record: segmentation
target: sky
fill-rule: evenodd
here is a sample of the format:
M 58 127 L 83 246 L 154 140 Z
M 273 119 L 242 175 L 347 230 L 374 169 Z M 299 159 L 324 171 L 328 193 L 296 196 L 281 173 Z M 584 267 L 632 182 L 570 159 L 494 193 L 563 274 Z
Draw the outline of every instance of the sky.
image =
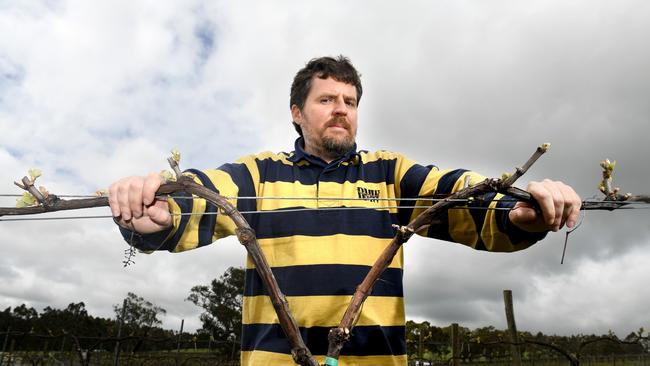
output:
M 296 134 L 291 124 L 288 101 L 290 84 L 295 72 L 314 56 L 346 54 L 361 72 L 364 92 L 359 108 L 359 147 L 368 150 L 385 149 L 398 151 L 422 163 L 447 168 L 467 168 L 495 178 L 523 163 L 540 143 L 551 142 L 551 148 L 518 184 L 549 178 L 570 183 L 583 198 L 599 197 L 600 161 L 606 158 L 618 161 L 614 180 L 623 192 L 650 193 L 649 143 L 650 121 L 650 4 L 646 1 L 557 0 L 531 1 L 329 1 L 325 3 L 289 1 L 41 1 L 0 1 L 0 194 L 22 194 L 13 183 L 35 166 L 44 172 L 38 182 L 56 194 L 90 194 L 125 176 L 145 174 L 167 168 L 166 159 L 172 147 L 182 151 L 182 167 L 212 168 L 259 151 L 291 151 Z M 455 244 L 413 237 L 405 246 L 405 289 L 407 318 L 444 327 L 455 322 L 470 328 L 489 326 L 506 329 L 502 290 L 512 289 L 518 329 L 552 334 L 607 333 L 610 329 L 622 337 L 642 327 L 650 328 L 648 280 L 650 276 L 650 211 L 585 212 L 580 227 L 569 236 L 565 264 L 560 264 L 565 233 L 552 233 L 542 242 L 522 252 L 505 254 L 480 252 Z M 0 309 L 26 304 L 40 310 L 83 301 L 91 315 L 114 317 L 113 308 L 131 291 L 168 310 L 162 324 L 168 328 L 198 329 L 200 309 L 186 300 L 192 286 L 207 284 L 231 266 L 244 266 L 246 252 L 232 237 L 201 249 L 178 254 L 137 254 L 134 265 L 122 268 L 125 245 L 111 219 L 0 222 Z M 64 214 L 109 215 L 108 207 Z M 14 206 L 14 197 L 0 197 L 0 206 Z

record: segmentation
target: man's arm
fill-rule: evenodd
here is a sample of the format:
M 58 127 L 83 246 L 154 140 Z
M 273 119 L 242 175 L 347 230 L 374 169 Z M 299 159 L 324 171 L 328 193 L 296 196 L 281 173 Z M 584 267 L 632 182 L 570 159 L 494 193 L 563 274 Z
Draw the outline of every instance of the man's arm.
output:
M 480 250 L 497 251 L 514 251 L 523 249 L 543 238 L 547 231 L 558 229 L 566 223 L 573 227 L 577 219 L 581 200 L 572 188 L 561 183 L 546 180 L 540 183 L 532 182 L 528 187 L 534 197 L 540 202 L 541 215 L 528 205 L 514 200 L 510 197 L 499 194 L 488 194 L 482 199 L 468 203 L 469 209 L 458 208 L 450 209 L 439 218 L 439 222 L 417 234 L 424 236 L 461 243 Z M 462 189 L 465 185 L 465 180 L 469 178 L 471 185 L 486 179 L 479 174 L 462 169 L 450 170 L 440 170 L 434 166 L 422 166 L 406 158 L 402 157 L 396 165 L 395 175 L 398 195 L 402 198 L 410 198 L 427 197 L 440 198 Z M 406 224 L 425 209 L 400 209 L 399 217 L 401 224 Z M 426 206 L 431 204 L 430 200 L 423 199 L 416 204 Z
M 158 174 L 153 173 L 145 177 L 128 177 L 114 183 L 109 190 L 109 205 L 124 237 L 130 244 L 143 251 L 165 250 L 179 252 L 210 244 L 220 238 L 234 234 L 234 224 L 226 215 L 218 215 L 216 206 L 208 203 L 204 200 L 182 192 L 172 194 L 168 199 L 158 200 L 155 195 L 163 180 Z M 219 169 L 211 169 L 202 171 L 191 169 L 186 172 L 194 177 L 195 182 L 225 196 L 234 197 L 238 196 L 239 188 L 227 167 L 238 164 L 227 164 Z M 230 201 L 237 206 L 237 199 Z

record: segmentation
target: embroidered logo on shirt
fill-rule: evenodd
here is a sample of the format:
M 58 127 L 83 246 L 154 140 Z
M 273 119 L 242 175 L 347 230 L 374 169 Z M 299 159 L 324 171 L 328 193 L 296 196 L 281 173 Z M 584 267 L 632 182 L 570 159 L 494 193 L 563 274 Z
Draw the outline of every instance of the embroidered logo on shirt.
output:
M 373 190 L 361 187 L 357 187 L 358 196 L 360 199 L 367 200 L 371 202 L 376 202 L 380 201 L 378 199 L 380 194 L 380 190 Z

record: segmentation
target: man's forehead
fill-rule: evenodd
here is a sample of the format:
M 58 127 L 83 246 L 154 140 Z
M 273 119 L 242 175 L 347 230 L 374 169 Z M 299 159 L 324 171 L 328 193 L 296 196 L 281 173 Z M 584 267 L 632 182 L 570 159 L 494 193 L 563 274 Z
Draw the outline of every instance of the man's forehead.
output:
M 317 76 L 313 76 L 310 94 L 342 94 L 347 97 L 352 97 L 356 99 L 357 95 L 356 87 L 352 84 L 345 82 L 337 80 L 332 77 L 322 78 Z

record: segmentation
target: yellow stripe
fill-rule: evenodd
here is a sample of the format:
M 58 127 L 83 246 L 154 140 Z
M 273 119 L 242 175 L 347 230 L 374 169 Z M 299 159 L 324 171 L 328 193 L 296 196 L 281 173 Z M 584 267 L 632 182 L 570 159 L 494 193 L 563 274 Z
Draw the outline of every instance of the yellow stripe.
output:
M 304 185 L 299 182 L 281 182 L 272 182 L 260 183 L 260 195 L 263 197 L 294 197 L 317 198 L 317 185 Z M 317 208 L 317 201 L 313 200 L 273 199 L 258 199 L 258 210 L 273 210 L 292 207 L 296 207 Z
M 189 217 L 189 222 L 181 236 L 173 252 L 180 252 L 196 248 L 198 241 L 198 226 L 200 219 L 200 215 L 194 215 Z M 176 232 L 182 219 L 180 215 L 181 211 L 180 206 L 176 203 L 174 199 L 170 198 L 168 200 L 170 212 L 173 214 L 172 219 L 174 228 L 173 231 Z M 205 199 L 193 198 L 192 213 L 201 213 L 205 212 Z M 195 176 L 193 176 L 194 181 L 201 185 L 200 180 Z
M 518 243 L 516 248 L 511 242 L 507 234 L 500 232 L 496 223 L 496 211 L 489 211 L 486 217 L 486 221 L 481 234 L 482 239 L 487 249 L 487 250 L 495 252 L 510 252 L 524 249 L 530 246 L 530 243 Z M 503 194 L 497 194 L 495 197 L 495 201 L 491 202 L 490 207 L 495 208 L 498 202 L 496 201 L 502 198 Z
M 172 222 L 173 226 L 172 231 L 168 237 L 169 238 L 173 236 L 177 231 L 179 227 L 181 218 L 180 214 L 181 212 L 180 206 L 178 205 L 174 199 L 170 198 L 167 199 L 168 203 L 170 212 L 172 215 Z
M 291 197 L 320 198 L 340 197 L 345 198 L 359 198 L 359 193 L 357 188 L 363 188 L 369 191 L 378 191 L 377 199 L 395 198 L 394 189 L 394 184 L 386 185 L 385 183 L 349 182 L 340 183 L 332 182 L 322 182 L 318 185 L 304 185 L 299 182 L 272 182 L 260 183 L 259 188 L 260 196 L 265 197 Z M 387 206 L 397 206 L 397 201 L 377 200 L 373 200 L 371 196 L 363 200 L 321 200 L 317 201 L 312 199 L 258 199 L 258 210 L 274 210 L 295 207 L 315 208 L 322 207 L 337 207 L 341 206 L 350 207 L 363 207 L 380 209 Z M 390 209 L 390 212 L 396 213 L 398 209 Z
M 276 153 L 269 151 L 265 151 L 258 154 L 246 156 L 236 161 L 238 163 L 244 163 L 245 161 L 250 159 L 259 161 L 269 159 L 269 160 L 282 162 L 284 164 L 289 166 L 293 166 L 295 164 L 287 159 L 289 156 L 285 153 Z
M 363 165 L 364 164 L 370 163 L 381 160 L 396 160 L 405 158 L 401 154 L 393 152 L 382 150 L 371 152 L 361 152 L 360 154 Z
M 245 351 L 241 353 L 241 366 L 294 365 L 295 364 L 291 355 L 285 354 L 262 351 Z M 339 366 L 406 366 L 407 362 L 407 355 L 400 355 L 398 356 L 341 356 L 339 360 Z M 321 364 L 324 364 L 325 356 L 321 355 L 315 355 L 316 360 Z
M 315 326 L 328 327 L 337 326 L 343 316 L 352 296 L 289 296 L 287 300 L 290 308 L 299 326 L 304 327 L 311 327 Z M 357 325 L 364 325 L 403 326 L 405 322 L 404 305 L 403 297 L 369 296 L 364 303 L 362 311 Z M 244 296 L 243 301 L 243 324 L 275 324 L 279 322 L 269 297 L 261 295 L 259 296 Z
M 203 171 L 211 181 L 216 188 L 218 189 L 219 193 L 223 196 L 233 197 L 238 195 L 239 189 L 229 174 L 223 171 L 214 169 L 206 170 Z M 236 206 L 237 203 L 236 199 L 230 199 L 229 202 Z
M 468 209 L 455 209 L 453 210 L 448 210 L 449 228 L 449 234 L 454 241 L 460 243 L 473 247 L 475 247 L 478 240 L 478 234 L 476 228 L 476 224 L 480 227 L 483 223 L 475 223 Z M 460 190 L 464 188 L 466 176 L 470 178 L 469 185 L 471 186 L 485 179 L 481 176 L 472 172 L 464 172 L 455 183 L 452 189 L 452 193 Z
M 229 174 L 223 171 L 214 169 L 206 170 L 204 172 L 212 182 L 222 196 L 233 197 L 237 197 L 239 190 L 238 186 L 234 182 Z M 214 242 L 218 239 L 232 235 L 234 235 L 236 226 L 230 218 L 220 213 L 217 217 L 215 228 L 212 239 Z M 237 199 L 230 199 L 227 201 L 237 208 Z
M 198 243 L 198 228 L 201 216 L 199 215 L 193 215 L 189 217 L 189 221 L 174 250 L 174 252 L 180 252 L 193 249 L 197 247 Z M 205 200 L 201 199 L 193 199 L 193 208 L 192 213 L 203 213 L 205 210 Z
M 340 264 L 363 265 L 371 266 L 387 246 L 392 239 L 383 239 L 366 236 L 355 236 L 340 234 L 320 237 L 304 236 L 297 236 L 269 239 L 260 239 L 259 243 L 269 263 L 273 267 L 320 264 Z M 389 267 L 396 268 L 402 268 L 403 262 L 403 253 L 401 247 Z M 255 268 L 250 258 L 247 264 L 248 268 Z
M 385 182 L 381 183 L 370 183 L 361 181 L 353 182 L 347 181 L 343 183 L 329 182 L 320 182 L 318 190 L 318 194 L 319 198 L 337 197 L 350 198 L 359 198 L 360 195 L 357 189 L 360 188 L 364 189 L 364 194 L 377 193 L 377 198 L 387 199 L 391 199 L 395 198 L 394 189 L 394 185 L 387 185 Z M 351 207 L 362 207 L 380 209 L 387 206 L 397 206 L 397 201 L 381 200 L 374 200 L 370 197 L 366 196 L 360 198 L 367 198 L 362 200 L 318 200 L 318 207 L 338 207 L 342 206 Z M 396 213 L 397 209 L 393 208 L 388 210 L 392 213 Z M 379 191 L 377 192 L 368 192 L 370 191 Z

